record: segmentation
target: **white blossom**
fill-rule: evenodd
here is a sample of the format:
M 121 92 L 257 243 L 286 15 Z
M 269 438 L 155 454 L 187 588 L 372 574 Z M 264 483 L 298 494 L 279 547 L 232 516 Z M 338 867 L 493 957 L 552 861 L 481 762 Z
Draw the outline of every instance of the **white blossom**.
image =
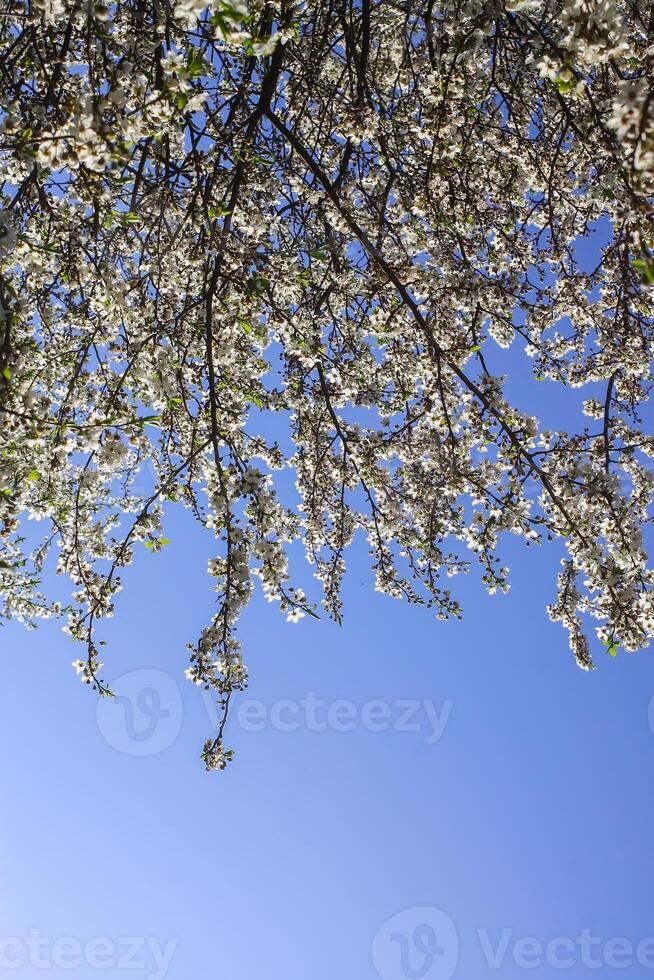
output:
M 456 577 L 476 570 L 489 593 L 505 593 L 511 580 L 501 552 L 508 533 L 530 548 L 552 541 L 564 556 L 549 614 L 566 628 L 576 664 L 591 670 L 596 649 L 614 655 L 644 649 L 654 633 L 654 596 L 643 531 L 652 516 L 654 438 L 648 420 L 654 311 L 654 83 L 646 4 L 621 0 L 445 1 L 436 5 L 205 0 L 128 4 L 38 0 L 8 5 L 0 24 L 5 60 L 0 88 L 0 536 L 1 615 L 32 625 L 42 616 L 64 616 L 68 634 L 83 647 L 74 667 L 82 680 L 107 695 L 99 652 L 102 620 L 118 610 L 121 568 L 167 547 L 165 507 L 184 506 L 214 540 L 207 571 L 216 607 L 190 648 L 189 679 L 215 697 L 221 722 L 202 752 L 207 769 L 223 769 L 233 755 L 223 742 L 230 705 L 249 677 L 237 634 L 240 615 L 257 589 L 291 621 L 323 611 L 340 622 L 348 550 L 356 535 L 366 541 L 377 590 L 428 608 L 439 619 L 461 616 Z M 315 596 L 295 582 L 296 543 L 301 543 L 317 584 Z M 48 594 L 49 568 L 73 585 L 68 603 Z M 548 408 L 560 397 L 569 414 L 564 425 L 552 426 Z M 352 28 L 344 36 L 341 6 Z

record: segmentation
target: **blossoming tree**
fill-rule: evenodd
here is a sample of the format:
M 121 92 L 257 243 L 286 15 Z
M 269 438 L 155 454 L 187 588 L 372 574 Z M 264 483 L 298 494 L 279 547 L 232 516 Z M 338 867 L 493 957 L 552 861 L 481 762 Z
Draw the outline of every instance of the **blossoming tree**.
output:
M 215 615 L 191 646 L 189 678 L 215 693 L 223 720 L 202 753 L 208 768 L 223 768 L 231 755 L 222 740 L 231 697 L 248 679 L 234 630 L 256 580 L 293 620 L 315 608 L 288 573 L 287 545 L 303 541 L 327 614 L 339 621 L 346 551 L 357 530 L 366 534 L 379 591 L 430 607 L 440 619 L 461 613 L 445 581 L 478 562 L 489 591 L 509 587 L 498 549 L 504 531 L 534 542 L 557 538 L 567 549 L 548 614 L 566 627 L 578 666 L 591 669 L 588 623 L 611 654 L 644 648 L 654 632 L 654 598 L 641 535 L 651 513 L 653 440 L 643 421 L 650 388 L 654 269 L 654 5 L 642 0 L 252 0 L 3 0 L 0 22 L 2 198 L 0 220 L 0 585 L 4 617 L 66 616 L 66 631 L 84 646 L 76 669 L 103 695 L 97 624 L 112 612 L 121 574 L 139 545 L 158 551 L 166 542 L 162 519 L 165 500 L 184 505 L 217 541 L 209 570 L 217 596 Z M 581 390 L 579 416 L 564 429 L 546 430 L 526 405 L 511 404 L 505 388 L 521 361 L 543 386 Z M 69 606 L 54 601 L 41 581 L 50 552 L 73 585 Z M 261 419 L 273 412 L 290 433 L 289 452 L 264 437 Z M 579 243 L 598 227 L 605 235 L 592 268 L 580 260 Z M 276 471 L 292 467 L 301 504 L 283 500 Z M 154 475 L 153 487 L 143 492 L 143 466 Z

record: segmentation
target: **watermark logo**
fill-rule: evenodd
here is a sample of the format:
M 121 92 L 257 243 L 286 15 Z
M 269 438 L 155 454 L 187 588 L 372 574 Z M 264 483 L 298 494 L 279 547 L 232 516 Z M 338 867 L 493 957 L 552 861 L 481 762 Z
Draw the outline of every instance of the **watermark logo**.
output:
M 372 958 L 374 966 L 381 980 L 450 980 L 456 970 L 458 959 L 458 938 L 457 931 L 451 918 L 441 909 L 425 906 L 411 908 L 401 911 L 385 922 L 374 938 L 372 948 Z
M 164 980 L 168 972 L 177 947 L 177 939 L 169 938 L 164 944 L 154 937 L 120 937 L 115 939 L 107 936 L 97 936 L 84 942 L 73 936 L 50 937 L 42 934 L 39 929 L 31 929 L 26 936 L 0 936 L 0 972 L 21 970 L 29 967 L 35 970 L 77 970 L 81 968 L 104 971 L 139 970 L 139 975 L 147 980 Z
M 591 971 L 625 970 L 637 968 L 654 971 L 654 937 L 650 936 L 634 940 L 623 936 L 602 937 L 588 927 L 567 935 L 525 935 L 507 927 L 499 931 L 483 928 L 471 929 L 465 937 L 466 949 L 475 954 L 482 967 L 477 973 L 496 975 L 510 967 L 530 971 L 537 969 Z M 443 910 L 432 907 L 416 907 L 407 909 L 393 916 L 382 925 L 372 942 L 372 961 L 381 980 L 449 980 L 457 970 L 459 943 L 457 930 L 451 918 Z
M 506 928 L 496 935 L 491 935 L 487 929 L 477 929 L 477 936 L 486 967 L 491 970 L 501 970 L 510 962 L 519 969 L 531 970 L 548 967 L 552 969 L 567 970 L 576 967 L 586 970 L 613 969 L 626 969 L 638 966 L 647 969 L 654 969 L 654 939 L 649 937 L 635 943 L 625 937 L 612 937 L 605 939 L 594 934 L 590 928 L 584 928 L 574 935 L 545 938 L 516 935 L 513 929 Z
M 123 754 L 139 757 L 151 756 L 164 751 L 174 743 L 180 731 L 183 718 L 182 699 L 178 685 L 166 672 L 154 669 L 138 669 L 123 675 L 110 684 L 116 696 L 112 698 L 103 698 L 98 701 L 96 715 L 99 730 L 107 743 Z
M 444 735 L 454 707 L 454 700 L 446 699 L 439 703 L 423 698 L 370 699 L 360 703 L 344 698 L 328 700 L 309 690 L 298 699 L 284 698 L 268 703 L 252 698 L 238 699 L 232 713 L 232 724 L 244 732 L 253 733 L 267 731 L 290 733 L 301 731 L 316 733 L 334 732 L 339 733 L 359 732 L 413 734 L 428 746 L 436 745 Z M 106 742 L 119 752 L 136 757 L 148 757 L 163 752 L 173 744 L 180 732 L 183 720 L 183 705 L 179 686 L 168 673 L 156 669 L 138 669 L 125 674 L 110 683 L 116 697 L 98 699 L 96 711 L 98 728 Z M 218 729 L 221 715 L 212 692 L 202 691 L 203 698 L 210 724 Z
M 268 704 L 256 699 L 248 698 L 238 701 L 234 716 L 235 723 L 242 731 L 255 733 L 269 730 L 285 733 L 293 733 L 301 730 L 313 733 L 366 731 L 372 733 L 414 733 L 420 737 L 425 745 L 433 745 L 441 740 L 449 721 L 455 702 L 445 699 L 440 705 L 429 699 L 395 699 L 391 700 L 373 699 L 360 703 L 344 698 L 329 700 L 317 696 L 315 692 L 309 691 L 298 699 L 283 698 Z M 210 694 L 205 691 L 205 704 L 213 724 L 218 724 L 220 719 Z

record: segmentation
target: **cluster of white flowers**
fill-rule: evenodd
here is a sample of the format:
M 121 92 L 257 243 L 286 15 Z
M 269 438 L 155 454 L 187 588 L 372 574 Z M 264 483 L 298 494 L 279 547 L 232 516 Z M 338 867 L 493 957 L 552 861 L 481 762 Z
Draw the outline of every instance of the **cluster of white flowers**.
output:
M 233 750 L 226 750 L 221 740 L 206 740 L 203 750 L 202 757 L 208 772 L 224 770 L 229 762 L 232 760 L 234 754 Z
M 637 172 L 637 188 L 643 196 L 650 196 L 654 191 L 654 94 L 647 76 L 635 76 L 619 83 L 618 89 L 608 123 L 615 133 L 622 149 L 629 151 L 633 170 Z M 650 58 L 654 58 L 654 44 L 650 52 Z
M 642 532 L 652 516 L 654 437 L 642 420 L 652 384 L 651 351 L 654 316 L 654 93 L 651 7 L 642 0 L 450 0 L 420 5 L 349 0 L 334 5 L 304 0 L 188 0 L 80 5 L 71 0 L 8 0 L 0 24 L 4 66 L 0 88 L 0 563 L 1 613 L 31 625 L 41 616 L 66 615 L 66 630 L 87 652 L 74 662 L 81 679 L 105 693 L 97 632 L 121 590 L 120 570 L 139 554 L 165 548 L 164 501 L 185 506 L 216 540 L 208 571 L 216 597 L 215 613 L 190 648 L 189 680 L 213 693 L 221 710 L 219 730 L 203 749 L 207 769 L 223 769 L 233 755 L 222 740 L 232 697 L 248 683 L 237 632 L 240 615 L 257 587 L 292 621 L 316 612 L 309 589 L 291 581 L 289 546 L 302 541 L 327 614 L 340 621 L 347 549 L 358 532 L 367 538 L 377 589 L 448 618 L 463 614 L 447 582 L 476 568 L 490 593 L 507 591 L 511 581 L 500 551 L 507 533 L 531 546 L 551 540 L 564 562 L 550 615 L 567 629 L 578 666 L 592 668 L 591 648 L 636 651 L 654 635 L 654 590 Z M 565 387 L 571 417 L 566 427 L 541 424 L 529 401 L 531 386 L 514 382 L 524 368 L 549 394 Z M 49 598 L 41 582 L 50 555 L 57 571 L 74 583 L 69 605 Z M 290 466 L 295 473 L 297 500 L 277 471 Z

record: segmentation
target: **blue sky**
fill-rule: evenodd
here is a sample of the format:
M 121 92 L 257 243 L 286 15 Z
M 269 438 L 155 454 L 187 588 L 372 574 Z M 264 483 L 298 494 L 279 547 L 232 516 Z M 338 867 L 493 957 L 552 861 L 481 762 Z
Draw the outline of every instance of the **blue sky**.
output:
M 28 980 L 41 976 L 197 980 L 374 980 L 551 977 L 613 976 L 629 960 L 628 977 L 654 977 L 652 890 L 651 786 L 654 769 L 654 681 L 650 652 L 611 659 L 599 649 L 599 670 L 590 676 L 576 669 L 563 630 L 548 621 L 543 607 L 553 597 L 557 555 L 551 550 L 508 548 L 514 584 L 508 596 L 487 597 L 471 578 L 460 582 L 465 621 L 446 624 L 371 591 L 363 547 L 357 548 L 347 582 L 345 624 L 341 629 L 325 621 L 290 624 L 258 596 L 245 615 L 241 633 L 253 680 L 229 733 L 237 758 L 227 772 L 206 775 L 197 757 L 212 722 L 200 692 L 184 680 L 185 650 L 212 606 L 203 560 L 211 543 L 181 514 L 167 525 L 171 543 L 159 555 L 142 554 L 127 575 L 116 618 L 107 625 L 107 679 L 127 699 L 102 709 L 69 667 L 77 649 L 52 623 L 29 635 L 13 624 L 4 629 L 0 717 L 5 791 L 0 804 L 0 974 Z

